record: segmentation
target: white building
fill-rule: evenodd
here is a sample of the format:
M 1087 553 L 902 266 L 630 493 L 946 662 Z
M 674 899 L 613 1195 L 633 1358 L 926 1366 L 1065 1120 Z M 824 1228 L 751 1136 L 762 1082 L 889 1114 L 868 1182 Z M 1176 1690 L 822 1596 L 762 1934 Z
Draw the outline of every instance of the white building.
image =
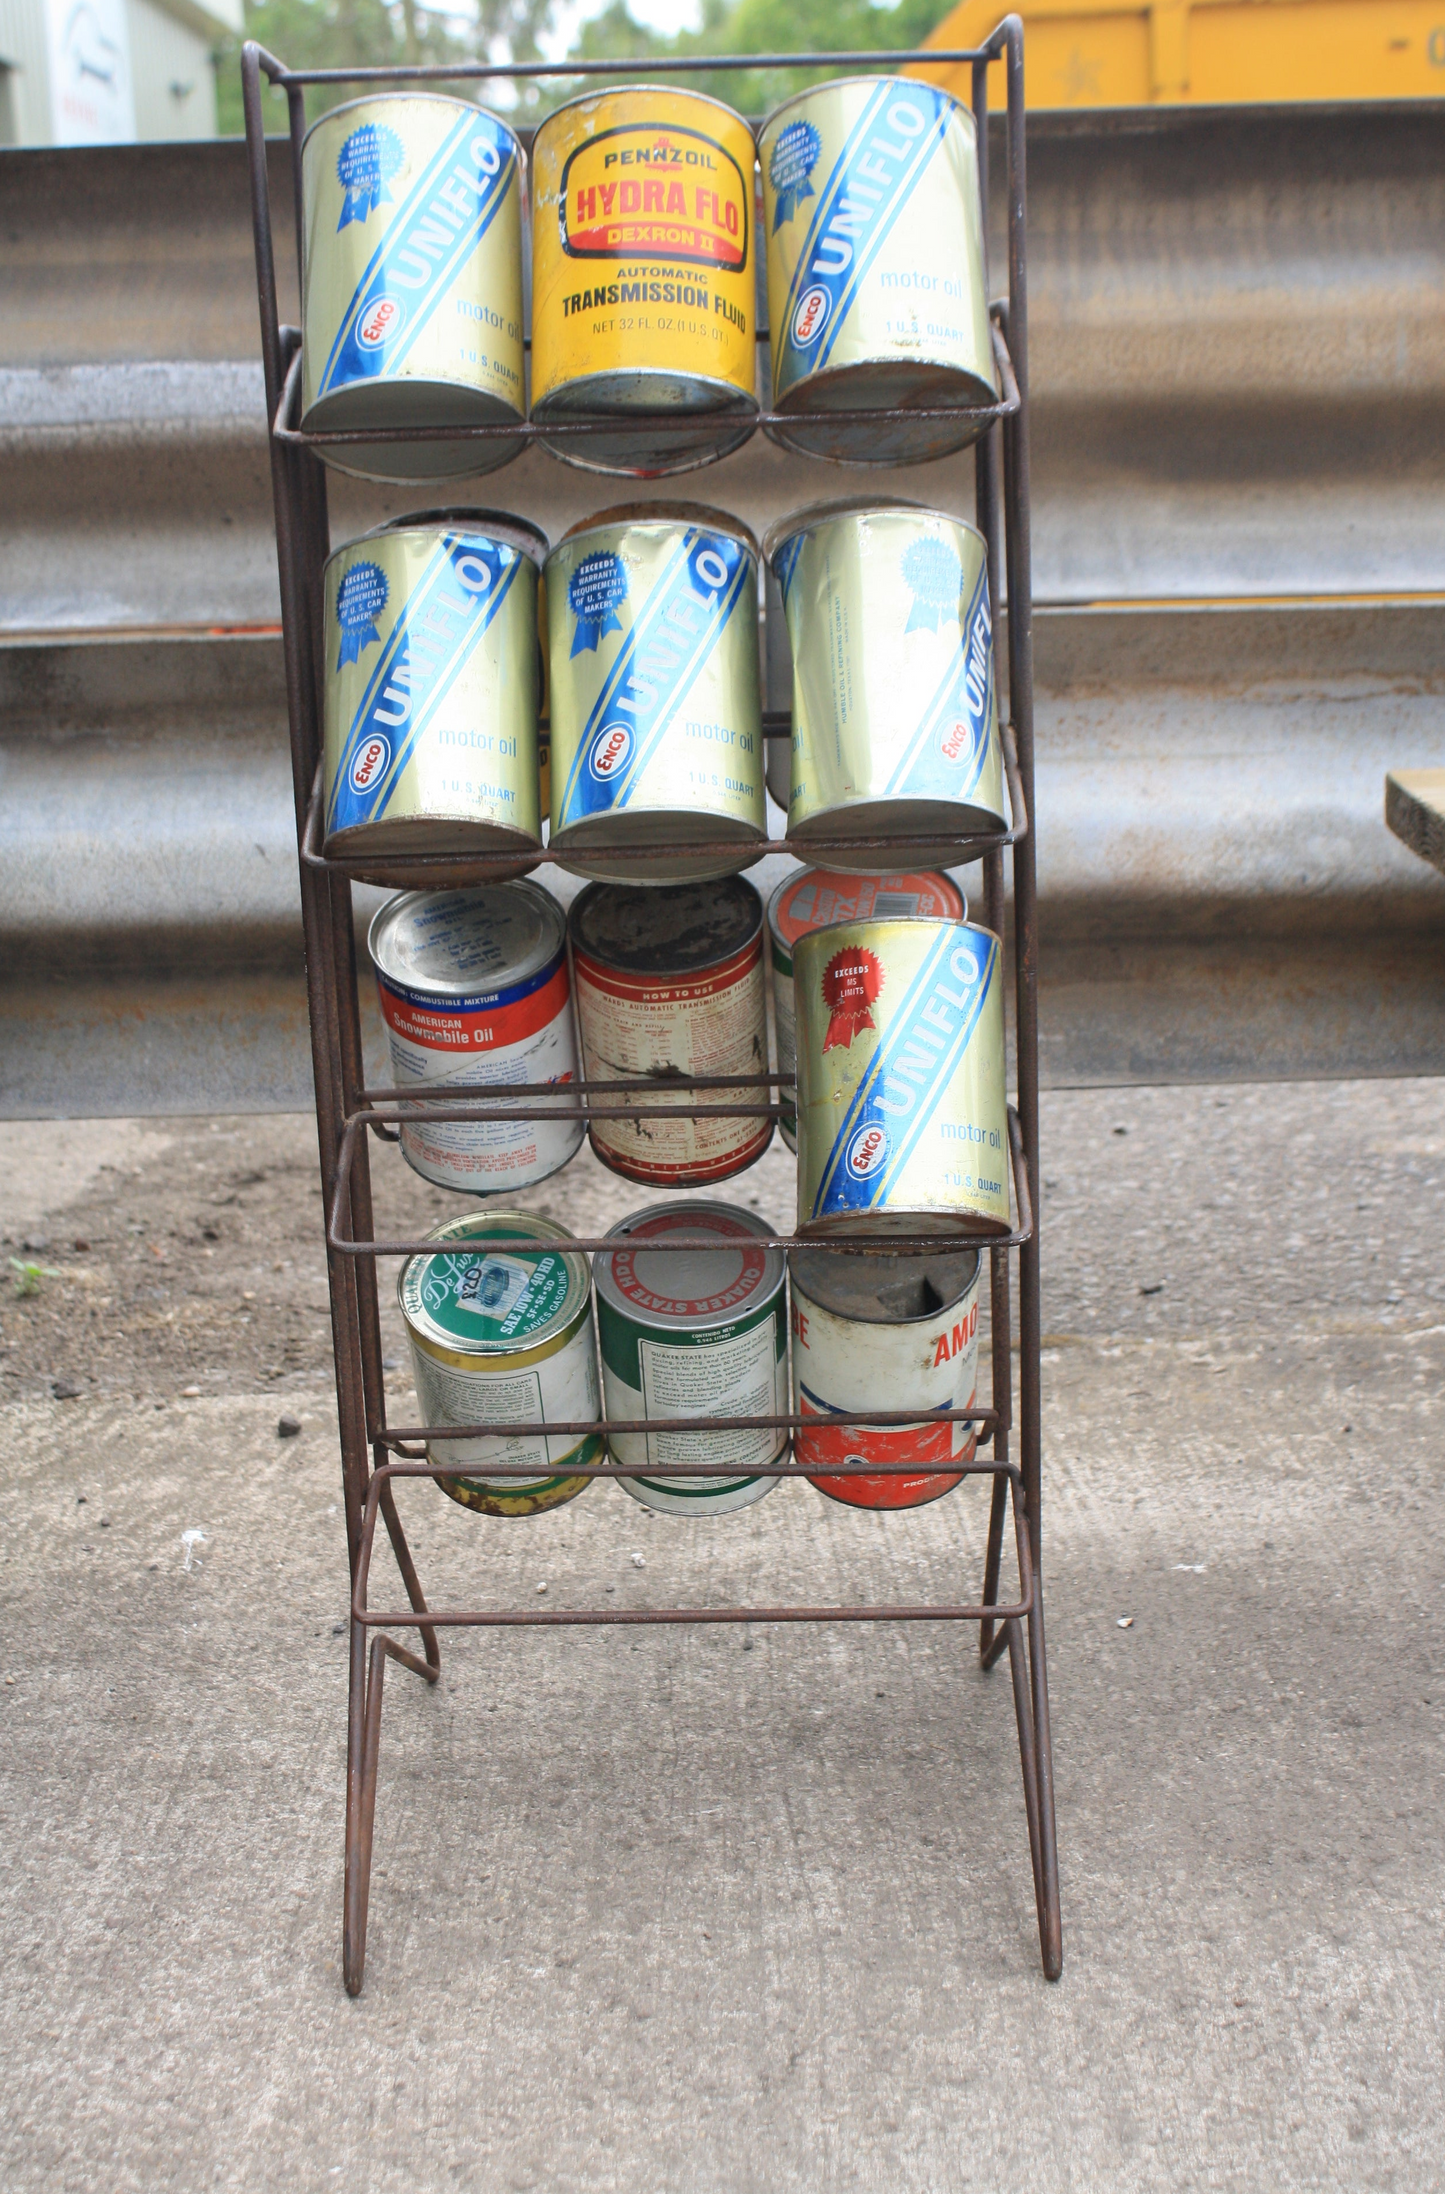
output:
M 216 102 L 213 52 L 219 39 L 242 30 L 242 0 L 0 0 L 0 146 L 33 146 L 208 138 L 216 133 Z

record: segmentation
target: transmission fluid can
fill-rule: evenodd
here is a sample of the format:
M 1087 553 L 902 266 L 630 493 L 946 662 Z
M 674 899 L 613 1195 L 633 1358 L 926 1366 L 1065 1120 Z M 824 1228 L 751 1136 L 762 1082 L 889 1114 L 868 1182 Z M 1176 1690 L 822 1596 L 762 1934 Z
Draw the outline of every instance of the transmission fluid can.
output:
M 767 836 L 759 673 L 756 545 L 745 527 L 723 514 L 689 505 L 663 504 L 607 512 L 564 535 L 545 566 L 549 634 L 551 843 L 574 873 L 643 883 L 722 876 L 759 857 Z M 694 850 L 663 854 L 668 841 Z
M 900 1257 L 819 1250 L 794 1251 L 789 1260 L 795 1413 L 808 1421 L 794 1437 L 795 1460 L 820 1469 L 810 1482 L 847 1505 L 878 1509 L 908 1509 L 940 1497 L 961 1482 L 949 1465 L 973 1460 L 977 1431 L 965 1423 L 938 1421 L 936 1413 L 975 1405 L 979 1272 L 978 1251 Z M 841 1426 L 827 1421 L 841 1411 L 887 1412 L 916 1409 L 919 1421 L 900 1427 Z M 869 1464 L 918 1464 L 917 1473 L 867 1472 Z
M 459 1504 L 486 1514 L 510 1516 L 536 1513 L 575 1498 L 590 1482 L 575 1467 L 601 1462 L 606 1446 L 601 1434 L 548 1433 L 547 1424 L 600 1420 L 591 1283 L 586 1257 L 566 1251 L 567 1229 L 532 1212 L 501 1211 L 461 1215 L 427 1237 L 438 1246 L 403 1266 L 397 1294 L 410 1342 L 419 1407 L 428 1426 L 537 1425 L 539 1431 L 429 1441 L 428 1459 L 466 1467 L 466 1473 L 436 1481 Z
M 830 866 L 871 871 L 879 863 L 876 847 L 850 850 L 846 841 L 896 833 L 913 841 L 899 855 L 920 868 L 958 861 L 960 840 L 1006 827 L 986 544 L 976 529 L 945 514 L 910 506 L 838 504 L 803 512 L 771 530 L 767 547 L 785 604 L 793 671 L 793 727 L 789 835 L 796 840 L 826 839 Z
M 1000 394 L 988 310 L 974 118 L 948 93 L 911 78 L 855 78 L 805 91 L 773 112 L 760 134 L 774 412 L 902 409 L 992 405 Z M 902 417 L 847 423 L 786 423 L 768 428 L 775 439 L 806 453 L 860 463 L 893 464 L 938 457 L 977 438 L 983 421 Z
M 521 421 L 524 407 L 521 225 L 524 154 L 507 125 L 474 105 L 431 94 L 390 94 L 351 102 L 324 115 L 308 132 L 302 154 L 304 256 L 303 293 L 302 425 L 307 431 L 489 426 Z M 473 440 L 440 439 L 322 446 L 328 463 L 365 477 L 413 480 L 485 473 L 517 455 L 520 439 L 500 434 Z
M 586 435 L 557 435 L 547 445 L 567 460 L 593 469 L 649 476 L 690 469 L 737 448 L 753 431 L 756 409 L 755 273 L 752 247 L 755 153 L 751 130 L 738 114 L 705 95 L 670 88 L 632 86 L 586 95 L 558 109 L 538 127 L 533 147 L 532 407 L 537 422 L 554 424 L 590 416 L 600 423 Z M 680 425 L 662 430 L 628 414 L 670 413 Z
M 605 1404 L 609 1420 L 703 1416 L 771 1416 L 787 1414 L 785 1267 L 782 1251 L 762 1247 L 770 1228 L 756 1215 L 721 1202 L 689 1200 L 653 1206 L 627 1217 L 608 1233 L 624 1247 L 596 1255 L 595 1271 Z M 738 1463 L 739 1475 L 689 1480 L 644 1476 L 620 1480 L 645 1505 L 674 1515 L 714 1515 L 750 1505 L 779 1482 L 759 1472 L 785 1455 L 787 1431 L 759 1427 L 753 1431 L 607 1434 L 614 1460 L 623 1465 Z M 676 1236 L 707 1238 L 701 1249 L 668 1248 Z
M 830 870 L 804 869 L 785 878 L 772 893 L 768 910 L 778 1070 L 788 1080 L 796 1076 L 796 1033 L 794 1004 L 793 951 L 798 939 L 813 930 L 857 920 L 925 918 L 965 921 L 965 895 L 951 879 L 939 874 L 858 875 Z M 780 1092 L 780 1133 L 790 1149 L 797 1150 L 794 1096 L 785 1079 Z
M 459 1098 L 500 1083 L 544 1083 L 571 1091 L 578 1075 L 563 912 L 549 894 L 532 883 L 518 882 L 449 892 L 404 894 L 383 905 L 372 921 L 368 938 L 397 1086 L 416 1085 L 432 1096 L 453 1091 Z M 401 1128 L 401 1152 L 416 1172 L 439 1186 L 482 1195 L 514 1190 L 548 1177 L 575 1155 L 584 1133 L 581 1120 L 432 1122 L 422 1119 Z M 575 1093 L 559 1101 L 576 1111 Z
M 768 1063 L 760 897 L 743 879 L 731 878 L 709 887 L 673 886 L 649 890 L 593 884 L 574 901 L 569 918 L 578 1019 L 588 1080 L 637 1080 L 639 1105 L 668 1108 L 667 1118 L 592 1118 L 589 1130 L 595 1152 L 608 1167 L 632 1180 L 668 1187 L 696 1186 L 725 1179 L 757 1161 L 772 1140 L 772 1118 L 688 1117 L 691 1105 L 767 1104 L 768 1090 L 760 1086 L 668 1093 L 679 1076 L 766 1075 Z M 598 1107 L 619 1108 L 626 1098 L 600 1096 Z
M 536 528 L 506 514 L 465 510 L 421 514 L 389 523 L 334 553 L 325 568 L 324 769 L 325 853 L 357 863 L 354 874 L 387 885 L 435 883 L 435 870 L 407 866 L 406 856 L 443 854 L 454 857 L 453 880 L 522 873 L 535 864 L 541 845 L 538 751 L 537 593 L 547 540 Z M 467 856 L 515 855 L 505 866 L 468 871 Z
M 993 933 L 971 923 L 876 919 L 815 931 L 800 938 L 794 952 L 798 1055 L 798 1215 L 801 1234 L 898 1232 L 907 1220 L 925 1232 L 1003 1233 L 1010 1225 L 1001 944 Z

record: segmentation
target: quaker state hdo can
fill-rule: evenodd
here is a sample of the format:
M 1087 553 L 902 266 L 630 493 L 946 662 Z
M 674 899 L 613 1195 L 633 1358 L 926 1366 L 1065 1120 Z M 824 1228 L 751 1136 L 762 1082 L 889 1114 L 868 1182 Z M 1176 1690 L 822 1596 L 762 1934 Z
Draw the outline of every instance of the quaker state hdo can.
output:
M 502 875 L 534 867 L 541 843 L 538 756 L 537 593 L 546 537 L 520 519 L 481 510 L 424 513 L 390 523 L 339 550 L 327 562 L 324 578 L 325 852 L 358 860 L 387 856 L 387 867 L 355 873 L 391 886 L 435 882 L 435 871 L 405 866 L 406 854 L 518 855 Z
M 605 1402 L 608 1420 L 712 1415 L 766 1416 L 787 1415 L 786 1321 L 783 1252 L 762 1247 L 770 1229 L 757 1215 L 721 1202 L 689 1200 L 657 1205 L 631 1215 L 609 1231 L 625 1248 L 596 1255 L 595 1274 Z M 749 1505 L 774 1488 L 778 1479 L 757 1474 L 786 1453 L 787 1432 L 762 1428 L 749 1432 L 608 1433 L 609 1448 L 620 1465 L 737 1463 L 740 1475 L 702 1479 L 624 1478 L 621 1483 L 648 1507 L 679 1515 L 715 1515 Z M 709 1237 L 715 1247 L 668 1250 L 670 1237 Z
M 602 1460 L 606 1444 L 601 1434 L 550 1434 L 540 1428 L 555 1422 L 600 1421 L 591 1285 L 587 1259 L 563 1246 L 571 1239 L 564 1227 L 535 1213 L 501 1211 L 463 1215 L 434 1230 L 436 1249 L 413 1258 L 402 1268 L 397 1293 L 410 1344 L 421 1416 L 428 1425 L 537 1424 L 539 1433 L 429 1443 L 429 1460 L 467 1466 L 467 1474 L 437 1480 L 442 1489 L 463 1506 L 492 1515 L 525 1515 L 558 1506 L 585 1490 L 589 1480 L 570 1471 Z
M 551 843 L 574 873 L 641 883 L 722 876 L 758 859 L 767 837 L 759 674 L 756 545 L 745 527 L 726 515 L 690 505 L 660 504 L 608 512 L 571 530 L 552 552 L 545 569 L 549 634 Z M 690 854 L 648 855 L 669 840 L 698 848 Z
M 304 217 L 302 424 L 307 431 L 490 425 L 522 420 L 524 406 L 521 221 L 523 154 L 507 125 L 474 105 L 441 96 L 409 94 L 371 97 L 331 110 L 308 131 L 302 154 Z M 501 435 L 475 439 L 332 445 L 322 449 L 328 463 L 365 477 L 414 480 L 485 473 L 518 454 L 519 439 Z
M 882 409 L 994 404 L 1000 395 L 988 316 L 974 118 L 949 94 L 911 78 L 857 78 L 806 90 L 770 115 L 759 140 L 767 237 L 767 278 L 774 412 Z M 855 424 L 790 424 L 769 428 L 774 438 L 806 453 L 861 463 L 891 464 L 937 457 L 973 441 L 983 428 L 966 420 L 905 418 Z
M 547 1083 L 573 1087 L 578 1075 L 563 912 L 547 892 L 532 883 L 515 882 L 456 891 L 402 894 L 377 911 L 368 935 L 396 1085 L 416 1084 L 433 1096 L 452 1089 L 459 1098 L 498 1083 Z M 415 1171 L 438 1186 L 484 1195 L 527 1186 L 559 1170 L 579 1149 L 584 1131 L 579 1117 L 556 1121 L 421 1122 L 401 1127 L 401 1152 Z M 575 1094 L 561 1100 L 576 1111 Z
M 784 878 L 772 894 L 768 909 L 778 1070 L 783 1077 L 796 1076 L 793 951 L 799 937 L 815 929 L 856 920 L 926 918 L 963 921 L 966 917 L 965 895 L 949 877 L 938 874 L 857 875 L 828 870 L 804 869 Z M 794 1095 L 785 1082 L 780 1091 L 780 1130 L 789 1149 L 797 1150 Z
M 906 505 L 881 507 L 841 504 L 804 511 L 770 531 L 767 549 L 783 595 L 793 662 L 793 730 L 789 836 L 829 840 L 829 866 L 873 871 L 878 864 L 877 848 L 852 853 L 835 841 L 894 832 L 914 838 L 898 857 L 916 867 L 945 866 L 959 859 L 959 840 L 1006 827 L 986 546 L 976 529 L 947 515 Z
M 560 435 L 546 445 L 571 462 L 597 469 L 651 476 L 692 468 L 736 449 L 753 431 L 756 402 L 756 279 L 752 247 L 755 153 L 751 130 L 735 112 L 702 94 L 655 86 L 625 87 L 582 97 L 557 110 L 538 127 L 533 147 L 532 409 L 538 423 L 604 415 L 608 423 L 585 435 Z M 627 422 L 627 413 L 670 413 L 682 423 L 666 430 Z
M 798 1215 L 801 1234 L 898 1232 L 900 1221 L 914 1220 L 924 1232 L 1006 1233 L 1010 1215 L 1001 945 L 994 933 L 973 924 L 919 920 L 873 920 L 815 931 L 798 939 L 794 954 L 798 1057 Z
M 725 1179 L 757 1161 L 772 1140 L 771 1118 L 688 1117 L 689 1105 L 767 1104 L 766 1087 L 669 1092 L 669 1080 L 681 1075 L 767 1074 L 767 1048 L 761 899 L 749 884 L 734 877 L 710 887 L 678 886 L 649 890 L 594 884 L 575 899 L 569 917 L 577 1012 L 588 1080 L 638 1079 L 640 1105 L 677 1107 L 677 1117 L 591 1119 L 589 1131 L 597 1157 L 626 1178 L 666 1187 L 697 1186 Z M 623 1097 L 598 1097 L 598 1107 L 621 1107 Z
M 849 1505 L 881 1510 L 917 1507 L 952 1490 L 961 1480 L 945 1466 L 973 1460 L 977 1429 L 959 1422 L 940 1422 L 930 1413 L 974 1406 L 980 1258 L 976 1251 L 890 1257 L 802 1250 L 789 1257 L 795 1414 L 811 1421 L 794 1436 L 795 1460 L 821 1469 L 810 1481 L 826 1494 Z M 916 1408 L 919 1421 L 902 1427 L 838 1426 L 826 1421 L 842 1411 L 883 1412 Z M 918 1464 L 916 1473 L 838 1471 L 837 1465 Z

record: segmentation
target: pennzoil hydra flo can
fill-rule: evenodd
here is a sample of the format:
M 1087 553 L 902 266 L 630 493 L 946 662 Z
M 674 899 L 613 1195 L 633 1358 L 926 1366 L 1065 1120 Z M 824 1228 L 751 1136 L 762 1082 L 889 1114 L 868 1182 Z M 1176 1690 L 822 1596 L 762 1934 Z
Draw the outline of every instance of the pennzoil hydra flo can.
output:
M 955 882 L 940 873 L 861 875 L 818 869 L 802 869 L 783 879 L 770 898 L 768 912 L 778 1070 L 781 1076 L 796 1077 L 796 1027 L 794 1005 L 793 951 L 799 937 L 813 930 L 856 920 L 923 918 L 966 920 L 966 900 Z M 784 1084 L 780 1091 L 780 1130 L 787 1146 L 796 1151 L 796 1123 L 793 1092 Z
M 588 468 L 653 476 L 703 465 L 739 446 L 752 433 L 756 411 L 756 280 L 752 246 L 755 152 L 751 130 L 734 111 L 701 93 L 636 85 L 584 96 L 558 109 L 538 127 L 533 146 L 532 408 L 539 424 L 604 414 L 609 423 L 588 435 L 558 435 L 546 444 L 555 454 Z M 675 430 L 628 423 L 628 413 L 670 413 L 682 423 Z
M 571 1471 L 604 1459 L 602 1434 L 550 1434 L 542 1428 L 553 1422 L 600 1421 L 591 1282 L 586 1257 L 565 1250 L 571 1237 L 561 1225 L 538 1214 L 500 1211 L 462 1215 L 427 1237 L 438 1246 L 403 1266 L 397 1295 L 408 1334 L 422 1419 L 429 1425 L 536 1424 L 538 1433 L 433 1441 L 428 1448 L 429 1460 L 465 1466 L 467 1474 L 437 1479 L 442 1489 L 463 1506 L 491 1515 L 520 1516 L 556 1507 L 583 1492 L 590 1480 Z
M 1000 395 L 988 310 L 974 120 L 970 111 L 948 93 L 911 78 L 848 79 L 805 91 L 772 113 L 758 141 L 764 193 L 774 412 L 903 409 L 993 405 Z M 785 424 L 768 428 L 776 440 L 806 453 L 859 463 L 892 464 L 938 457 L 976 439 L 984 425 L 957 418 L 905 418 L 846 424 Z
M 809 1421 L 794 1437 L 795 1460 L 821 1469 L 811 1481 L 820 1491 L 849 1505 L 881 1510 L 917 1507 L 952 1490 L 961 1480 L 947 1465 L 971 1462 L 977 1447 L 977 1428 L 961 1422 L 939 1422 L 933 1412 L 972 1408 L 975 1402 L 980 1257 L 976 1250 L 909 1256 L 832 1253 L 822 1249 L 794 1251 L 789 1260 L 795 1413 Z M 899 1427 L 830 1426 L 828 1417 L 844 1411 L 885 1412 L 919 1407 L 919 1422 Z M 918 1464 L 916 1475 L 838 1468 L 869 1464 Z
M 949 865 L 959 859 L 959 840 L 1006 828 L 986 544 L 975 528 L 946 514 L 909 505 L 836 504 L 801 512 L 771 530 L 766 548 L 783 596 L 793 663 L 793 720 L 789 837 L 834 841 L 896 833 L 914 838 L 898 857 L 919 868 Z M 852 852 L 833 841 L 826 856 L 831 867 L 871 871 L 879 863 L 876 847 Z
M 549 635 L 551 844 L 574 873 L 640 883 L 725 876 L 758 858 L 767 836 L 759 670 L 756 543 L 738 520 L 694 505 L 668 503 L 606 512 L 567 533 L 546 562 Z M 697 851 L 655 857 L 648 851 L 669 841 L 693 845 Z
M 710 887 L 676 886 L 650 890 L 593 884 L 574 901 L 569 916 L 576 1004 L 588 1080 L 638 1080 L 638 1103 L 677 1108 L 677 1117 L 590 1119 L 593 1150 L 608 1167 L 630 1179 L 666 1187 L 698 1186 L 728 1178 L 761 1158 L 772 1138 L 771 1117 L 688 1117 L 689 1104 L 768 1103 L 766 1087 L 669 1093 L 668 1084 L 680 1075 L 766 1075 L 768 1064 L 762 938 L 762 903 L 754 888 L 732 877 Z M 622 1107 L 625 1098 L 599 1096 L 598 1107 Z
M 897 1232 L 901 1221 L 914 1221 L 922 1232 L 1006 1233 L 1010 1216 L 1001 945 L 995 933 L 974 924 L 925 920 L 873 920 L 817 930 L 798 939 L 794 954 L 798 1057 L 798 1219 L 800 1234 Z
M 404 894 L 384 904 L 372 921 L 368 937 L 396 1086 L 416 1084 L 432 1097 L 452 1090 L 459 1098 L 498 1083 L 548 1083 L 572 1089 L 578 1075 L 563 912 L 546 891 L 526 881 L 445 892 Z M 516 1189 L 549 1177 L 574 1155 L 584 1136 L 580 1117 L 551 1122 L 495 1119 L 452 1123 L 421 1121 L 401 1127 L 401 1152 L 416 1172 L 437 1185 L 478 1195 Z
M 326 113 L 307 133 L 301 158 L 304 211 L 302 426 L 308 431 L 492 425 L 521 421 L 524 410 L 521 222 L 524 154 L 507 125 L 475 105 L 432 94 L 393 94 L 358 100 Z M 436 440 L 323 446 L 327 463 L 365 477 L 412 480 L 482 474 L 510 461 L 521 440 L 500 434 L 470 441 Z
M 786 1415 L 788 1384 L 784 1254 L 761 1246 L 771 1230 L 757 1215 L 721 1202 L 686 1200 L 648 1207 L 609 1230 L 626 1247 L 597 1254 L 594 1265 L 605 1402 L 608 1419 Z M 747 1506 L 770 1492 L 779 1480 L 758 1473 L 785 1455 L 787 1431 L 758 1428 L 751 1432 L 608 1433 L 608 1447 L 620 1465 L 738 1463 L 739 1476 L 687 1479 L 640 1477 L 619 1480 L 640 1502 L 666 1513 L 708 1517 Z M 668 1250 L 670 1237 L 702 1235 L 716 1246 Z
M 460 510 L 421 514 L 391 522 L 332 554 L 324 573 L 324 851 L 359 862 L 384 855 L 389 865 L 360 875 L 388 886 L 434 883 L 435 870 L 407 867 L 403 855 L 445 854 L 456 858 L 452 876 L 466 878 L 465 856 L 516 853 L 515 864 L 472 874 L 480 878 L 522 873 L 534 866 L 541 846 L 538 746 L 537 595 L 546 537 L 524 521 L 496 512 Z

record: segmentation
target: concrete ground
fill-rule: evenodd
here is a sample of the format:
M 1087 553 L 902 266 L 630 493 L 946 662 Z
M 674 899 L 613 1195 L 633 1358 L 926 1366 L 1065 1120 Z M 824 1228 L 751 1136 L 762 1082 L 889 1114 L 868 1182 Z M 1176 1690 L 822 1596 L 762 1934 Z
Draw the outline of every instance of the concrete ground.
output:
M 352 2003 L 339 1982 L 347 1592 L 311 1124 L 296 1118 L 0 1128 L 0 1270 L 10 1274 L 0 1324 L 3 1924 L 1 2183 L 7 2189 L 830 2189 L 1428 2189 L 1443 2183 L 1440 1794 L 1445 1087 L 1404 1083 L 1054 1095 L 1045 1100 L 1046 1551 L 1066 1965 L 1057 1987 L 1040 1976 L 1007 1675 L 979 1676 L 969 1635 L 925 1629 L 480 1634 L 447 1642 L 436 1693 L 396 1670 L 387 1683 L 367 1990 Z M 711 1528 L 648 1516 L 613 1485 L 525 1524 L 471 1519 L 419 1485 L 405 1507 L 433 1594 L 518 1595 L 893 1597 L 970 1587 L 981 1563 L 982 1488 L 894 1520 L 850 1516 L 796 1483 Z M 640 1199 L 584 1159 L 532 1198 L 580 1227 Z M 451 1206 L 384 1155 L 383 1203 L 408 1224 Z M 778 1149 L 730 1192 L 784 1218 L 789 1168 Z M 404 1352 L 389 1313 L 394 1408 L 409 1409 Z

